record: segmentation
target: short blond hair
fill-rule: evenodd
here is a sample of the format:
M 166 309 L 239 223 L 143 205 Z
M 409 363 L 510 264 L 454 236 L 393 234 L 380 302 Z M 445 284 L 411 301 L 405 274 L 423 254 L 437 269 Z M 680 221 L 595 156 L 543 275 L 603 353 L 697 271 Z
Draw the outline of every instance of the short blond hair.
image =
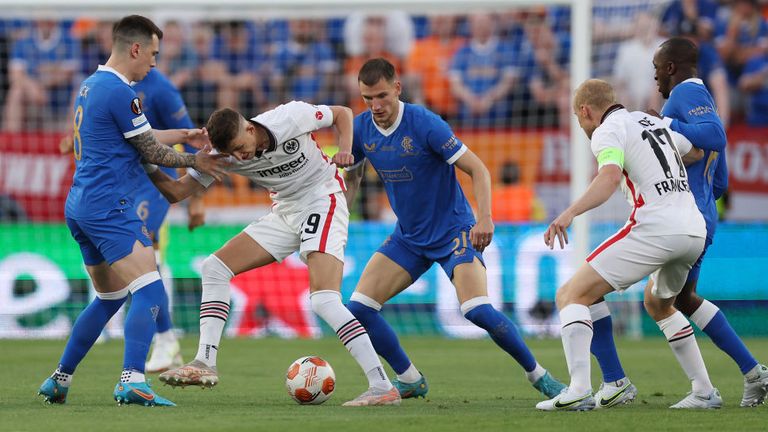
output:
M 604 110 L 617 103 L 615 92 L 611 84 L 603 80 L 597 79 L 590 79 L 582 83 L 576 90 L 573 102 L 574 109 L 578 110 L 580 106 L 587 105 L 598 111 Z

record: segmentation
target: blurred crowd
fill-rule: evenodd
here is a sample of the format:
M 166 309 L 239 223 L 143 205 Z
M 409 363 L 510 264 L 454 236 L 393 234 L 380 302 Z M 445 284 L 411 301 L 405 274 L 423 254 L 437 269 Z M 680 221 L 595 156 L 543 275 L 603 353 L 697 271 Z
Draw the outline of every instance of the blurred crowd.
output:
M 179 88 L 194 122 L 201 126 L 214 109 L 227 106 L 253 115 L 293 98 L 319 104 L 350 105 L 357 114 L 365 109 L 358 92 L 357 69 L 368 57 L 385 57 L 395 64 L 403 82 L 403 100 L 425 104 L 458 128 L 547 128 L 568 127 L 570 116 L 570 12 L 567 7 L 524 7 L 496 13 L 414 16 L 399 11 L 376 16 L 357 13 L 341 18 L 319 19 L 271 19 L 228 21 L 159 21 L 164 34 L 157 67 Z M 597 1 L 593 10 L 593 75 L 611 80 L 620 93 L 619 99 L 630 109 L 660 109 L 662 101 L 655 87 L 651 59 L 656 48 L 665 37 L 682 35 L 692 39 L 700 46 L 700 75 L 713 94 L 725 124 L 736 122 L 757 126 L 768 126 L 768 1 L 750 0 L 629 0 Z M 36 130 L 55 131 L 66 130 L 70 117 L 70 106 L 77 83 L 106 61 L 111 48 L 111 22 L 85 18 L 74 20 L 0 20 L 0 129 L 9 132 Z

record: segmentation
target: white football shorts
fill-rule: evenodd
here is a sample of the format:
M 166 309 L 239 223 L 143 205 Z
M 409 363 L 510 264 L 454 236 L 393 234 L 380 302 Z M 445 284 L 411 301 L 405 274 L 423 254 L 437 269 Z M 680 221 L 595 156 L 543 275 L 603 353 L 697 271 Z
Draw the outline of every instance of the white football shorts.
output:
M 343 192 L 338 192 L 333 194 L 322 196 L 310 202 L 298 212 L 277 214 L 272 212 L 247 226 L 243 232 L 250 236 L 279 262 L 298 250 L 302 261 L 306 262 L 307 256 L 313 252 L 325 252 L 344 262 L 344 251 L 348 237 L 348 231 L 349 213 Z
M 663 299 L 674 297 L 682 290 L 690 270 L 703 251 L 705 241 L 704 237 L 696 237 L 685 234 L 677 235 L 651 236 L 646 233 L 639 233 L 626 226 L 606 240 L 591 253 L 587 261 L 615 290 L 622 291 L 649 275 L 653 278 L 654 284 L 652 292 L 655 297 Z

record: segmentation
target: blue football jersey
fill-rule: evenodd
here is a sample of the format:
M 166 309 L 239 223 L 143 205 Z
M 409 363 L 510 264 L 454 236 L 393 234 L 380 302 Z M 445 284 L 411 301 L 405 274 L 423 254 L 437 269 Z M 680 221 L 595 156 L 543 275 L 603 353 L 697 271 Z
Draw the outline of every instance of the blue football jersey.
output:
M 698 207 L 706 221 L 708 238 L 713 238 L 718 218 L 713 189 L 713 183 L 727 183 L 727 171 L 724 155 L 726 141 L 724 128 L 717 112 L 714 100 L 700 79 L 693 78 L 685 81 L 674 87 L 661 112 L 663 116 L 672 118 L 671 128 L 687 137 L 695 146 L 704 150 L 705 154 L 703 159 L 687 167 L 690 188 L 695 198 Z
M 368 159 L 382 180 L 392 208 L 398 219 L 396 233 L 413 245 L 423 247 L 439 246 L 450 242 L 453 238 L 457 227 L 474 225 L 475 221 L 472 210 L 458 182 L 453 164 L 468 148 L 455 136 L 448 124 L 435 114 L 423 107 L 400 102 L 398 117 L 394 124 L 386 130 L 375 124 L 369 110 L 355 117 L 354 124 L 353 154 L 358 162 Z
M 74 125 L 73 142 L 76 167 L 72 185 L 65 204 L 65 216 L 72 219 L 104 219 L 111 210 L 133 208 L 133 196 L 141 180 L 146 177 L 140 163 L 140 153 L 126 140 L 152 129 L 142 110 L 140 100 L 126 78 L 113 69 L 105 66 L 99 66 L 98 70 L 81 84 L 74 105 Z

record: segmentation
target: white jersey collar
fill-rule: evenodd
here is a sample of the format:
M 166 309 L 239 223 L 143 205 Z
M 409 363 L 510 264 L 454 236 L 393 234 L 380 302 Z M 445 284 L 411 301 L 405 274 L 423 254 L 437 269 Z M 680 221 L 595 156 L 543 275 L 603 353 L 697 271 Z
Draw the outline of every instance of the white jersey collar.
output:
M 101 71 L 113 73 L 114 74 L 118 77 L 124 82 L 129 85 L 131 85 L 131 82 L 123 75 L 113 68 L 108 66 L 103 65 L 99 65 L 97 71 Z
M 703 80 L 699 78 L 693 77 L 683 81 L 682 83 L 686 83 L 690 82 L 695 84 L 704 85 Z
M 404 111 L 404 104 L 402 101 L 398 101 L 398 113 L 397 117 L 395 121 L 389 128 L 385 129 L 381 128 L 375 121 L 373 115 L 371 115 L 371 120 L 376 128 L 382 135 L 387 136 L 391 135 L 399 126 L 402 120 L 403 115 Z

